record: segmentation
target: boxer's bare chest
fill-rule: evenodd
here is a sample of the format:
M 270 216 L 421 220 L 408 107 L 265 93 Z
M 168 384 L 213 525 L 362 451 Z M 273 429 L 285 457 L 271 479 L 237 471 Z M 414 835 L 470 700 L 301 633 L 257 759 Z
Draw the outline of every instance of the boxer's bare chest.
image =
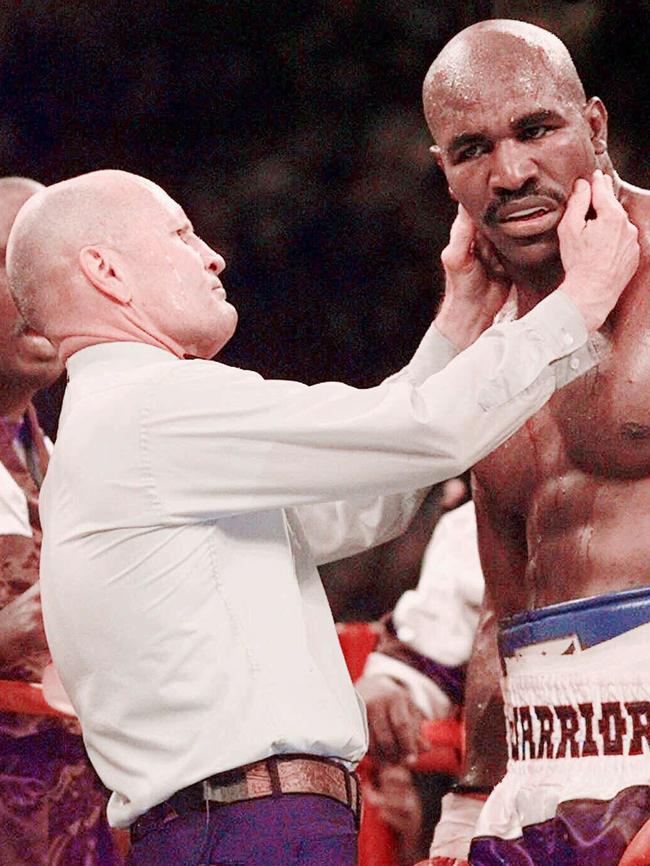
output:
M 502 446 L 478 465 L 475 471 L 482 485 L 497 494 L 504 507 L 526 514 L 538 487 L 550 478 L 565 474 L 584 476 L 584 482 L 596 484 L 616 480 L 650 477 L 650 284 L 647 298 L 628 322 L 617 321 L 593 340 L 600 359 L 598 365 L 554 395 L 548 403 Z
M 635 545 L 644 548 L 641 555 L 630 555 L 632 564 L 618 589 L 648 581 L 650 574 L 650 528 L 650 265 L 646 256 L 596 343 L 600 359 L 597 366 L 558 392 L 528 423 L 474 470 L 481 503 L 494 527 L 508 528 L 510 542 L 519 547 L 520 561 L 526 561 L 523 585 L 526 604 L 544 604 L 612 589 L 611 573 Z M 490 551 L 483 550 L 487 581 L 501 583 L 505 575 L 490 575 Z

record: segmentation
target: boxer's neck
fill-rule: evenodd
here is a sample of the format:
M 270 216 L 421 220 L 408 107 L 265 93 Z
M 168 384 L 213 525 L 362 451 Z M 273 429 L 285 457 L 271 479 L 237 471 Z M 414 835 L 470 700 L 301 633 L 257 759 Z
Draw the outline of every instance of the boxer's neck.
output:
M 556 259 L 550 260 L 538 268 L 519 268 L 507 266 L 506 270 L 517 290 L 518 306 L 518 315 L 522 316 L 528 312 L 543 298 L 558 288 L 564 278 L 564 271 L 559 255 Z

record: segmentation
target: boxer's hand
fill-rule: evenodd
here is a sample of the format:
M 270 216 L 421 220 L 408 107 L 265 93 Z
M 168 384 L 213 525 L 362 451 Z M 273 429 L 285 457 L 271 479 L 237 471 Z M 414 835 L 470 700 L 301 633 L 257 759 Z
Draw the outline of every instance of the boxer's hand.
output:
M 12 664 L 24 658 L 26 652 L 46 649 L 47 645 L 43 626 L 40 599 L 40 590 L 39 585 L 35 584 L 0 610 L 0 661 L 4 664 Z
M 575 302 L 583 316 L 588 330 L 595 331 L 602 325 L 637 269 L 640 253 L 637 228 L 630 222 L 627 213 L 615 196 L 611 177 L 598 170 L 593 175 L 591 183 L 583 179 L 577 180 L 558 229 L 561 255 L 566 277 L 560 287 Z M 595 219 L 585 219 L 590 205 L 595 213 Z
M 490 244 L 477 230 L 467 211 L 459 204 L 458 214 L 451 228 L 449 243 L 442 253 L 441 258 L 445 274 L 445 293 L 443 301 L 435 320 L 436 328 L 459 350 L 466 348 L 493 322 L 494 317 L 506 300 L 510 286 Z
M 388 675 L 368 675 L 360 678 L 355 685 L 366 705 L 368 718 L 369 734 L 369 754 L 371 758 L 384 762 L 397 763 L 405 760 L 410 763 L 414 763 L 419 752 L 429 749 L 429 744 L 420 732 L 421 724 L 425 717 L 412 701 L 406 688 Z

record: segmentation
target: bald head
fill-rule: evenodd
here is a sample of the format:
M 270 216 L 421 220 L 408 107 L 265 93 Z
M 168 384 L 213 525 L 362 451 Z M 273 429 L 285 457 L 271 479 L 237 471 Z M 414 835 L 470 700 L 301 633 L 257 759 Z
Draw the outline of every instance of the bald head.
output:
M 434 136 L 437 123 L 451 112 L 465 109 L 476 102 L 498 96 L 506 82 L 519 93 L 533 96 L 541 84 L 553 80 L 558 96 L 580 109 L 585 105 L 585 93 L 570 55 L 564 44 L 553 34 L 532 24 L 511 20 L 487 20 L 470 26 L 451 39 L 433 62 L 426 76 L 423 87 L 423 97 L 425 116 Z
M 588 101 L 567 48 L 554 34 L 533 25 L 512 20 L 488 20 L 464 29 L 445 46 L 429 69 L 423 87 L 425 115 L 435 143 L 432 150 L 447 179 L 450 195 L 463 206 L 481 234 L 491 242 L 511 279 L 531 281 L 533 272 L 546 274 L 550 282 L 562 276 L 557 227 L 577 177 L 590 178 L 595 168 L 613 171 L 607 152 L 607 111 L 597 96 Z
M 211 357 L 234 331 L 236 311 L 227 303 L 218 275 L 226 263 L 196 236 L 183 209 L 155 184 L 144 178 L 118 170 L 102 170 L 76 177 L 41 190 L 21 209 L 10 235 L 6 256 L 10 290 L 28 325 L 47 336 L 58 347 L 62 358 L 96 343 L 127 340 L 150 343 L 178 354 Z
M 129 246 L 129 240 L 147 218 L 147 207 L 157 196 L 164 197 L 165 193 L 148 180 L 118 170 L 101 170 L 84 175 L 41 189 L 23 208 L 13 227 L 7 255 L 7 265 L 10 287 L 18 306 L 29 323 L 39 331 L 48 333 L 52 308 L 64 302 L 71 312 L 75 307 L 83 281 L 83 275 L 79 267 L 79 253 L 86 246 L 99 244 L 122 250 Z

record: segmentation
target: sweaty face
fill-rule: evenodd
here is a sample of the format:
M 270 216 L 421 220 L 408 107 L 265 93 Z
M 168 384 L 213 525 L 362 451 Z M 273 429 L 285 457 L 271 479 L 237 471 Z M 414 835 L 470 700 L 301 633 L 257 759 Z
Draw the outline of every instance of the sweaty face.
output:
M 218 352 L 234 333 L 237 321 L 237 313 L 226 297 L 219 275 L 225 268 L 225 260 L 198 237 L 183 210 L 160 189 L 151 185 L 143 202 L 142 219 L 135 228 L 130 251 L 129 265 L 136 278 L 137 292 L 136 302 L 155 330 L 178 343 L 186 354 L 209 359 Z
M 52 383 L 60 374 L 63 368 L 51 343 L 45 338 L 28 329 L 18 312 L 9 292 L 6 270 L 6 246 L 9 233 L 17 212 L 34 190 L 0 190 L 0 386 L 19 391 L 35 391 Z
M 472 93 L 464 91 L 461 99 L 451 94 L 428 119 L 439 149 L 438 158 L 447 178 L 452 195 L 465 206 L 479 229 L 495 246 L 503 261 L 522 267 L 534 267 L 558 255 L 559 250 L 556 230 L 575 180 L 579 177 L 589 177 L 596 166 L 592 127 L 589 114 L 591 110 L 564 98 L 550 75 L 538 75 L 532 87 L 530 79 L 524 87 L 510 77 L 493 75 Z

